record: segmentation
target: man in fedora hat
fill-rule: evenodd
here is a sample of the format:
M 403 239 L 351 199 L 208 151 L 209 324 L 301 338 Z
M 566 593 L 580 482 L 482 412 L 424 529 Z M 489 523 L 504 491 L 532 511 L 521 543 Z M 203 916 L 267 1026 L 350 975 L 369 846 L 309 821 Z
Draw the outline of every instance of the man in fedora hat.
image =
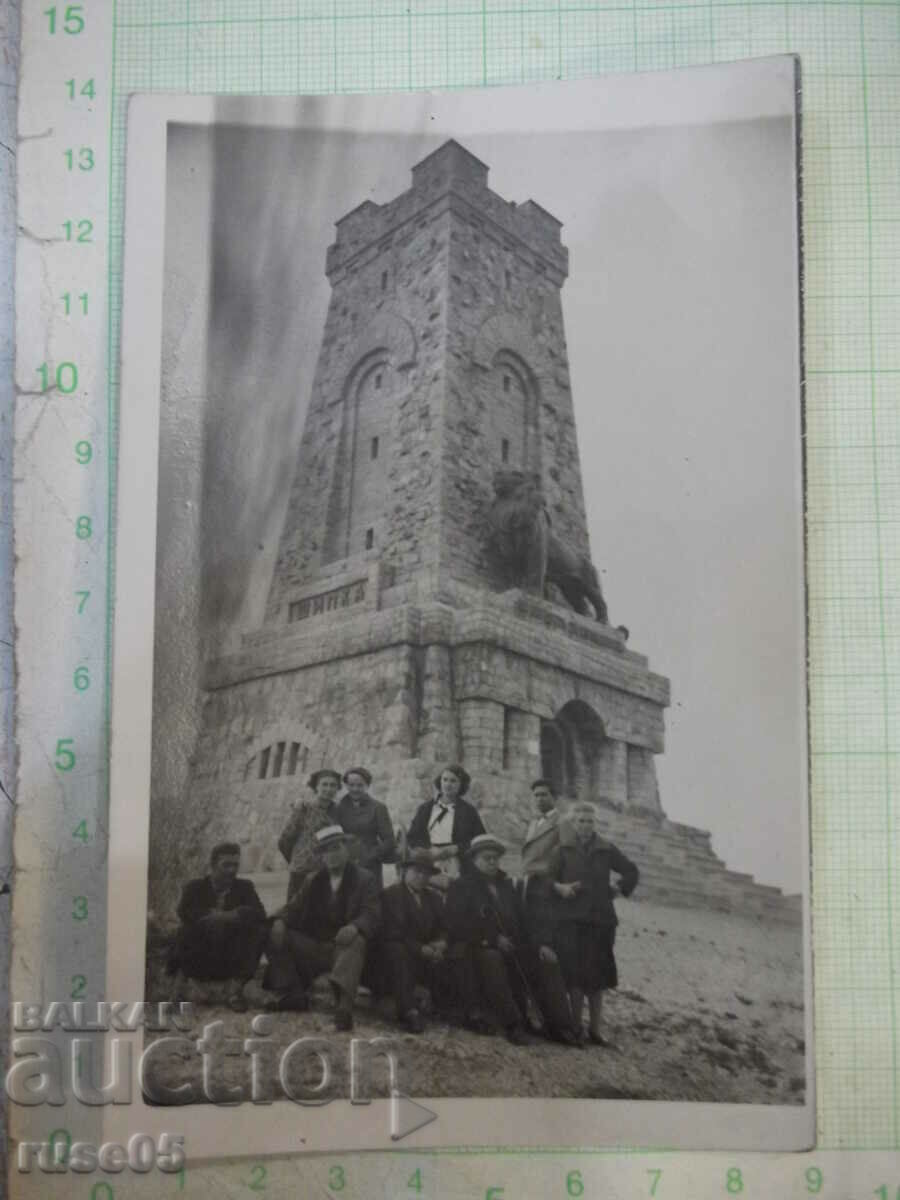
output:
M 349 861 L 348 838 L 339 824 L 320 829 L 315 836 L 322 867 L 306 879 L 298 893 L 276 915 L 270 937 L 267 986 L 277 994 L 268 1007 L 278 1010 L 305 1010 L 308 1006 L 307 989 L 317 976 L 327 972 L 335 997 L 335 1029 L 353 1029 L 352 1011 L 369 944 L 379 928 L 381 918 L 378 887 L 372 874 Z
M 312 773 L 306 783 L 315 796 L 312 801 L 301 801 L 295 806 L 278 840 L 278 847 L 290 868 L 287 901 L 294 896 L 308 875 L 315 872 L 321 865 L 316 848 L 315 835 L 322 828 L 340 823 L 335 799 L 341 785 L 341 775 L 331 768 L 321 768 Z
M 416 984 L 428 986 L 434 1001 L 443 989 L 443 970 L 447 945 L 442 898 L 428 886 L 429 880 L 440 871 L 421 850 L 410 848 L 397 864 L 402 878 L 382 893 L 383 928 L 381 942 L 386 989 L 391 991 L 396 1002 L 398 1018 L 414 1033 L 424 1032 L 424 1022 L 416 1006 L 414 989 Z

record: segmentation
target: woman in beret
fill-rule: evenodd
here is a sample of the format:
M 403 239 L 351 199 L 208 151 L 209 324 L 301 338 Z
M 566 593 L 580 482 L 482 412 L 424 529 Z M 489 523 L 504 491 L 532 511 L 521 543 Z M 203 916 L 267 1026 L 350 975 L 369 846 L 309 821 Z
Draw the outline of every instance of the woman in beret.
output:
M 392 862 L 395 854 L 395 841 L 392 823 L 386 806 L 369 795 L 372 778 L 371 774 L 365 767 L 354 767 L 347 770 L 341 778 L 347 790 L 337 803 L 337 820 L 347 834 L 352 836 L 353 840 L 351 844 L 353 860 L 375 876 L 379 889 L 383 887 L 383 864 Z
M 334 801 L 342 781 L 338 772 L 329 768 L 323 768 L 316 771 L 309 777 L 308 786 L 315 794 L 312 802 L 300 801 L 294 808 L 278 841 L 279 850 L 289 865 L 290 871 L 287 899 L 291 899 L 307 876 L 321 865 L 316 849 L 315 833 L 324 827 L 338 823 L 337 807 Z
M 460 864 L 469 865 L 465 857 L 473 838 L 486 832 L 479 813 L 465 798 L 471 782 L 468 772 L 461 765 L 453 764 L 445 767 L 434 779 L 434 798 L 422 804 L 415 814 L 409 829 L 408 844 L 412 847 L 428 848 L 431 861 L 438 865 L 445 876 L 455 877 L 459 874 Z

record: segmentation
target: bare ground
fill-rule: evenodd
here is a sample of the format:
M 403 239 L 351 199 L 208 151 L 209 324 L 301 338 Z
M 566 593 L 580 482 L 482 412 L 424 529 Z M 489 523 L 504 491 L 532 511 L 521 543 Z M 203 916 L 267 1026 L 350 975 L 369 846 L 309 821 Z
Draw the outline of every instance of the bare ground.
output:
M 324 1036 L 333 1047 L 333 1095 L 347 1097 L 349 1037 L 390 1036 L 397 1040 L 401 1090 L 414 1097 L 552 1097 L 714 1101 L 765 1104 L 800 1104 L 804 1097 L 804 1043 L 801 927 L 773 924 L 722 913 L 664 907 L 649 902 L 618 901 L 619 923 L 616 951 L 621 986 L 605 1000 L 607 1031 L 614 1048 L 568 1048 L 538 1038 L 526 1047 L 511 1046 L 504 1038 L 479 1036 L 452 1024 L 433 1022 L 421 1038 L 407 1034 L 364 998 L 357 1007 L 354 1033 L 335 1034 L 325 1002 L 305 1014 L 276 1014 L 270 1041 L 284 1047 L 299 1036 Z M 197 1036 L 205 1023 L 221 1019 L 230 1038 L 249 1037 L 252 1014 L 261 1008 L 265 994 L 252 983 L 247 989 L 252 1011 L 238 1016 L 220 1003 L 194 1005 Z M 190 1079 L 201 1094 L 201 1061 L 196 1052 L 187 1059 L 169 1056 L 150 1075 L 171 1087 Z M 242 1085 L 249 1100 L 249 1059 L 239 1052 L 224 1059 L 223 1082 Z M 167 998 L 164 991 L 152 986 L 150 999 Z M 272 1096 L 281 1093 L 272 1071 Z M 385 1094 L 383 1082 L 372 1094 Z

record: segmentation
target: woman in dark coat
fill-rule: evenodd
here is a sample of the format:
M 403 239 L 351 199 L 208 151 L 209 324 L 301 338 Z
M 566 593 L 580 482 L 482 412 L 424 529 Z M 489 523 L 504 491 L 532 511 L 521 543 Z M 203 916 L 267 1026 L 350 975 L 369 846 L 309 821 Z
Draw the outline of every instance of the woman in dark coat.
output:
M 596 831 L 596 810 L 591 803 L 580 803 L 571 810 L 570 817 L 576 836 L 572 843 L 559 845 L 550 860 L 548 874 L 555 896 L 553 945 L 569 992 L 573 1016 L 580 1029 L 585 993 L 589 1002 L 590 1022 L 588 1036 L 594 1044 L 609 1045 L 601 1031 L 603 990 L 617 987 L 617 969 L 613 950 L 617 923 L 613 899 L 616 894 L 628 897 L 636 886 L 639 876 L 638 868 L 615 845 L 600 838 Z M 618 890 L 612 887 L 610 873 L 619 875 Z
M 345 833 L 352 836 L 351 849 L 352 860 L 375 875 L 379 890 L 383 887 L 383 864 L 393 862 L 395 854 L 395 841 L 392 823 L 386 805 L 372 798 L 368 791 L 373 778 L 365 767 L 354 767 L 344 772 L 343 781 L 347 790 L 337 803 L 337 819 Z
M 448 765 L 434 780 L 434 797 L 420 806 L 414 816 L 408 832 L 408 846 L 430 850 L 430 860 L 439 866 L 443 875 L 450 878 L 457 877 L 461 869 L 471 869 L 466 855 L 473 838 L 486 832 L 478 811 L 465 798 L 471 782 L 469 774 L 460 765 Z
M 322 828 L 339 823 L 335 800 L 341 781 L 339 773 L 328 768 L 323 768 L 313 772 L 308 781 L 308 787 L 314 792 L 314 801 L 297 804 L 278 840 L 278 848 L 290 866 L 287 900 L 291 899 L 297 892 L 307 876 L 320 868 L 321 862 L 317 853 L 315 834 Z

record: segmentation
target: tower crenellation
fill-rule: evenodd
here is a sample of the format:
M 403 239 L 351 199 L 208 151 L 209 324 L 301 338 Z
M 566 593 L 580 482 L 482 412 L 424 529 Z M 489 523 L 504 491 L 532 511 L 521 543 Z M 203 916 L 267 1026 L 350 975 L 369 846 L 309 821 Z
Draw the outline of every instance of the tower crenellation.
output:
M 485 237 L 500 244 L 513 253 L 557 277 L 560 286 L 568 271 L 568 254 L 561 242 L 562 223 L 531 199 L 521 204 L 501 198 L 487 187 L 488 167 L 453 139 L 445 143 L 412 168 L 412 187 L 388 203 L 378 205 L 368 199 L 336 222 L 336 238 L 326 254 L 326 274 L 333 280 L 346 270 L 356 268 L 379 254 L 386 239 L 409 233 L 409 223 L 434 219 L 441 212 L 451 209 L 459 217 L 479 224 Z

